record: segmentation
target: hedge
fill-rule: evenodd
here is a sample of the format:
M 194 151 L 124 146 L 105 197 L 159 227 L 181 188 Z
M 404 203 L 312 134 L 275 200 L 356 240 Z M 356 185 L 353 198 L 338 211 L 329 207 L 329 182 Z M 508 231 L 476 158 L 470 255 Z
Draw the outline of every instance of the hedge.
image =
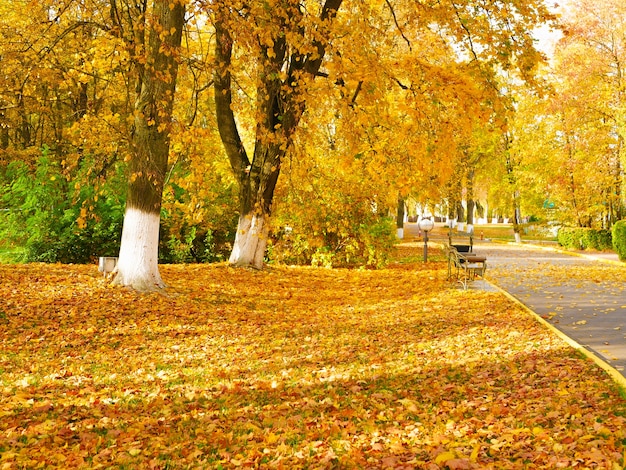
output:
M 576 228 L 571 228 L 563 227 L 558 230 L 557 239 L 560 246 L 571 249 L 582 249 L 609 250 L 613 248 L 613 240 L 611 231 L 606 229 Z
M 612 241 L 614 250 L 616 251 L 621 261 L 626 261 L 626 220 L 620 220 L 615 223 L 612 228 Z

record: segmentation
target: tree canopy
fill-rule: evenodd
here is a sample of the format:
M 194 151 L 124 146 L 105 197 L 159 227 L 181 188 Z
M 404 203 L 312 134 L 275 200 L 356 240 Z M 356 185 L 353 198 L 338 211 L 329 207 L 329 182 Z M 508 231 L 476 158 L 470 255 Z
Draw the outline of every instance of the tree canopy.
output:
M 173 2 L 186 10 L 176 51 L 153 49 L 176 62 L 177 75 L 168 75 L 165 67 L 155 68 L 154 82 L 170 83 L 171 118 L 161 123 L 147 116 L 146 125 L 167 140 L 167 161 L 161 170 L 159 255 L 161 261 L 212 261 L 230 258 L 232 263 L 259 267 L 267 260 L 323 264 L 352 263 L 380 265 L 393 241 L 393 222 L 388 216 L 401 197 L 461 219 L 472 218 L 476 207 L 483 216 L 525 214 L 588 226 L 606 226 L 623 216 L 622 161 L 624 130 L 623 76 L 623 7 L 612 2 L 576 0 L 561 17 L 538 1 L 362 2 L 356 1 Z M 0 179 L 3 186 L 1 228 L 6 243 L 27 248 L 26 259 L 52 261 L 87 261 L 97 255 L 117 255 L 125 206 L 132 200 L 129 188 L 151 172 L 136 165 L 145 158 L 136 153 L 142 113 L 137 106 L 149 51 L 148 29 L 165 45 L 173 27 L 155 29 L 155 2 L 59 0 L 46 7 L 19 0 L 10 0 L 1 5 L 0 44 L 4 72 L 0 80 Z M 534 31 L 543 24 L 556 26 L 557 18 L 564 32 L 549 61 L 537 47 Z M 547 213 L 543 205 L 547 199 L 558 210 Z

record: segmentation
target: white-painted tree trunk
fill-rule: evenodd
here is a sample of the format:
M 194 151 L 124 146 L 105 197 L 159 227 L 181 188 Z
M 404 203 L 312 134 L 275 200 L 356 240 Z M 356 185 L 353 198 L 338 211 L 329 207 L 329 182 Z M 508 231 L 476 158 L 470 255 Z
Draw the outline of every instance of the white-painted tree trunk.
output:
M 229 263 L 236 266 L 250 266 L 259 269 L 263 268 L 263 263 L 267 242 L 268 230 L 264 215 L 248 215 L 240 216 L 235 240 Z
M 402 240 L 403 238 L 404 240 L 404 229 L 402 228 L 397 228 L 397 238 Z
M 158 250 L 160 218 L 159 214 L 145 212 L 136 208 L 127 207 L 125 213 L 119 259 L 114 275 L 114 284 L 127 286 L 139 291 L 150 291 L 165 287 L 158 269 Z

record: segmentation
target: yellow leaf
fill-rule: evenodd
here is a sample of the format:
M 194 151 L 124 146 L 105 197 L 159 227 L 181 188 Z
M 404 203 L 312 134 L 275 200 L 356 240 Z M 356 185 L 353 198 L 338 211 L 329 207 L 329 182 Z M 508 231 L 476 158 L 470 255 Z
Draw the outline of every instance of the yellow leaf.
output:
M 409 411 L 414 413 L 418 411 L 418 409 L 417 405 L 413 400 L 407 399 L 402 399 L 398 401 Z
M 438 466 L 444 463 L 449 460 L 456 458 L 456 456 L 453 452 L 447 451 L 440 454 L 436 457 L 435 462 Z
M 544 429 L 540 427 L 534 427 L 532 430 L 533 435 L 537 436 L 543 433 L 544 433 Z

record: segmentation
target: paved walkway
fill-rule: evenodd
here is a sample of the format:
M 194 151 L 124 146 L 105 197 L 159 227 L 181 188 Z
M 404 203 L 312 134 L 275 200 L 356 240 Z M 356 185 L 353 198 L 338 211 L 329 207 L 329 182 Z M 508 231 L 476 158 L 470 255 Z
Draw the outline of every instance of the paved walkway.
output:
M 516 298 L 559 330 L 582 346 L 588 349 L 626 377 L 626 263 L 620 263 L 615 253 L 567 253 L 554 247 L 526 244 L 502 243 L 474 240 L 474 252 L 488 256 L 488 266 L 486 276 L 487 282 L 478 281 L 474 288 L 492 288 L 489 283 L 493 283 Z M 441 229 L 431 235 L 431 241 L 448 241 Z
M 480 243 L 475 246 L 475 251 L 486 255 L 488 259 L 487 279 L 511 294 L 558 329 L 584 347 L 589 349 L 624 375 L 626 370 L 626 266 L 619 266 L 617 260 L 605 255 L 594 258 L 589 255 L 577 256 L 556 250 L 548 250 L 532 246 L 511 244 Z

